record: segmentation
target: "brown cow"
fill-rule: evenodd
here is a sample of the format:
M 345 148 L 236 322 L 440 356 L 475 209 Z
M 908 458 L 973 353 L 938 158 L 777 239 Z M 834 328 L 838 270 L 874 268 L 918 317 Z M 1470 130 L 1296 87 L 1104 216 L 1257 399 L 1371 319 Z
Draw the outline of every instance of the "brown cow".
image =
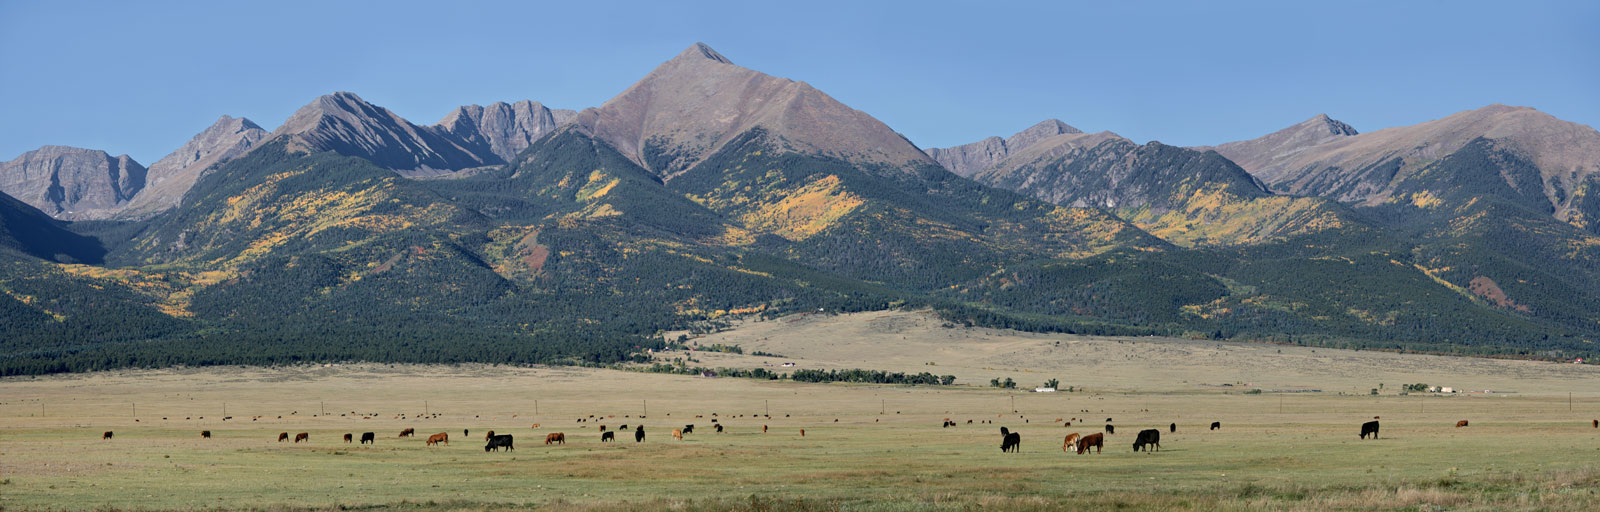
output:
M 353 434 L 351 433 L 346 433 L 343 437 L 344 442 L 349 443 L 353 442 Z
M 546 445 L 555 444 L 564 444 L 564 433 L 557 432 L 555 433 L 551 433 L 547 435 L 545 442 Z
M 537 423 L 531 425 L 531 429 L 535 429 L 539 428 L 541 424 Z
M 414 437 L 415 433 L 414 428 L 406 428 L 400 433 L 399 437 Z
M 201 431 L 201 435 L 203 439 L 210 439 L 211 437 L 211 433 L 209 430 Z
M 1079 433 L 1074 433 L 1066 436 L 1064 440 L 1063 449 L 1064 452 L 1072 451 L 1076 449 L 1076 443 L 1079 437 Z
M 1468 420 L 1461 420 L 1457 422 L 1456 421 L 1455 427 L 1457 428 L 1466 427 L 1470 424 Z
M 113 432 L 111 431 L 105 431 L 102 436 L 102 440 L 108 440 L 113 438 Z
M 294 441 L 296 443 L 303 441 L 309 442 L 309 434 L 305 432 L 296 434 Z
M 1083 454 L 1089 451 L 1091 447 L 1095 448 L 1095 453 L 1100 453 L 1103 448 L 1103 433 L 1094 433 L 1079 439 L 1077 445 L 1077 454 Z
M 489 430 L 491 431 L 488 431 L 485 438 L 487 443 L 495 434 L 494 430 Z
M 682 441 L 682 433 L 681 429 L 674 429 L 672 432 L 672 436 L 677 440 Z
M 768 429 L 767 425 L 763 425 L 762 430 L 763 433 L 765 433 L 769 430 Z
M 278 438 L 278 442 L 283 442 L 288 440 L 289 439 L 288 434 L 287 432 L 281 432 Z
M 448 438 L 447 433 L 438 433 L 428 437 L 425 444 L 428 445 L 444 444 L 448 445 Z
M 804 437 L 805 435 L 805 430 L 801 428 L 799 432 L 801 437 Z

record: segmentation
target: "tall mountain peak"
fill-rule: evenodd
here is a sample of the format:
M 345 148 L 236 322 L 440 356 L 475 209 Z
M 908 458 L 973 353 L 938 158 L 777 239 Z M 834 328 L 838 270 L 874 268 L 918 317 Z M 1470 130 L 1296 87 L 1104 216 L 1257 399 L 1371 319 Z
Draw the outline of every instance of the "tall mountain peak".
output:
M 441 175 L 453 171 L 502 163 L 501 159 L 491 154 L 475 153 L 442 129 L 415 125 L 387 109 L 368 102 L 353 93 L 340 91 L 322 96 L 301 108 L 273 133 L 273 137 L 288 137 L 292 139 L 291 147 L 311 151 L 334 151 L 343 155 L 360 157 L 404 175 L 413 176 Z
M 705 59 L 719 63 L 733 65 L 734 63 L 729 59 L 702 42 L 696 42 L 673 59 L 673 61 Z
M 550 109 L 537 101 L 524 100 L 513 103 L 497 102 L 486 106 L 470 105 L 459 107 L 434 126 L 458 139 L 469 149 L 478 154 L 491 153 L 501 160 L 508 162 L 535 140 L 569 121 L 577 113 L 570 110 Z
M 1249 172 L 1255 173 L 1262 169 L 1273 167 L 1283 161 L 1294 158 L 1314 147 L 1344 138 L 1358 135 L 1357 130 L 1345 123 L 1334 119 L 1326 114 L 1319 114 L 1306 120 L 1269 134 L 1252 140 L 1232 142 L 1213 147 L 1195 147 L 1196 150 L 1214 150 L 1238 164 Z
M 127 155 L 111 156 L 104 151 L 65 146 L 47 145 L 0 164 L 0 191 L 5 193 L 57 219 L 70 220 L 102 219 L 112 216 L 145 187 L 147 169 Z
M 949 148 L 931 148 L 925 152 L 946 169 L 965 177 L 970 177 L 993 167 L 1009 157 L 1057 135 L 1072 134 L 1082 134 L 1082 131 L 1059 120 L 1052 118 L 1037 123 L 1004 139 L 994 136 L 989 137 L 976 142 Z
M 730 60 L 702 44 L 695 44 L 599 107 L 580 112 L 572 122 L 577 131 L 602 140 L 639 165 L 661 177 L 670 178 L 689 169 L 737 137 L 760 127 L 790 151 L 827 155 L 857 162 L 896 166 L 934 163 L 922 151 L 877 119 L 849 107 L 806 83 L 772 76 L 732 64 Z
M 134 218 L 145 217 L 176 206 L 192 186 L 213 167 L 246 153 L 267 137 L 268 132 L 248 119 L 222 115 L 216 122 L 196 135 L 175 151 L 152 164 L 149 168 L 146 188 L 137 195 L 119 216 Z

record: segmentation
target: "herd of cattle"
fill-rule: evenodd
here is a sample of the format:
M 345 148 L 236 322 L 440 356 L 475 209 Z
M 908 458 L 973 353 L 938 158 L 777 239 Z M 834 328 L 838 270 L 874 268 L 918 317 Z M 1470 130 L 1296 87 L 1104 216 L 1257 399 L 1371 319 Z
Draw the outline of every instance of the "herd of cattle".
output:
M 1064 439 L 1063 451 L 1084 454 L 1092 450 L 1097 454 L 1102 452 L 1106 435 L 1115 435 L 1115 428 L 1110 417 L 1105 419 L 1104 432 L 1081 435 L 1077 433 L 1068 434 Z M 1160 452 L 1160 431 L 1156 429 L 1143 429 L 1138 432 L 1133 443 L 1133 451 Z M 505 450 L 514 450 L 513 436 L 509 434 L 497 434 L 491 429 L 485 436 L 485 452 Z M 1002 426 L 1000 430 L 1002 438 L 1002 452 L 1020 452 L 1021 440 L 1020 434 Z M 1380 424 L 1376 415 L 1373 420 L 1361 424 L 1359 437 L 1364 440 L 1370 435 L 1374 440 L 1378 438 Z M 449 445 L 449 435 L 442 432 L 428 436 L 426 446 Z M 565 444 L 565 434 L 560 432 L 546 434 L 545 445 Z M 681 429 L 674 429 L 671 433 L 674 439 L 681 441 L 684 435 L 693 433 L 694 424 L 687 424 Z M 606 425 L 598 425 L 602 443 L 615 441 L 615 431 L 608 431 Z M 636 444 L 644 442 L 646 435 L 644 425 L 637 425 L 633 431 Z M 376 444 L 376 432 L 363 432 L 359 444 Z M 294 435 L 293 443 L 310 442 L 309 432 L 301 432 Z M 397 437 L 416 437 L 415 428 L 404 428 Z M 1056 421 L 1069 428 L 1074 421 L 1084 421 L 1077 418 L 1065 419 L 1057 417 Z M 290 441 L 289 432 L 281 432 L 277 437 L 278 442 Z M 955 427 L 957 423 L 946 417 L 941 425 L 945 428 Z M 724 432 L 723 425 L 711 419 L 716 433 Z M 104 431 L 102 440 L 113 440 L 114 431 Z M 353 443 L 353 433 L 343 434 L 344 443 Z M 1461 420 L 1455 423 L 1456 428 L 1468 427 L 1469 420 Z M 1211 422 L 1208 429 L 1214 431 L 1221 428 L 1221 422 Z M 203 439 L 209 439 L 213 436 L 209 429 L 200 432 Z M 1177 423 L 1171 423 L 1168 427 L 1170 433 L 1177 433 Z M 1600 429 L 1600 418 L 1591 422 L 1592 428 Z M 762 425 L 762 433 L 768 432 L 768 425 Z M 805 429 L 799 429 L 799 436 L 805 437 Z M 619 430 L 626 430 L 629 426 L 623 423 Z M 533 424 L 531 428 L 538 429 L 541 424 Z M 468 435 L 471 430 L 463 430 L 463 436 Z M 580 417 L 579 422 L 588 421 Z

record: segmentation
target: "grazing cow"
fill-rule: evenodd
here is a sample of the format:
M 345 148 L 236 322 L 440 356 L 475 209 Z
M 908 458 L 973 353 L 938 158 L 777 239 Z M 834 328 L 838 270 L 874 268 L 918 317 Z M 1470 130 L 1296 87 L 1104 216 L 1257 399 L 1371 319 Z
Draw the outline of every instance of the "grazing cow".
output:
M 1076 449 L 1076 443 L 1080 437 L 1078 433 L 1073 433 L 1066 436 L 1064 440 L 1063 449 L 1064 452 L 1068 452 Z
M 347 443 L 349 443 L 353 442 L 354 438 L 352 433 L 346 433 L 343 437 L 343 441 Z
M 1005 426 L 1000 428 L 1003 438 L 1001 447 L 1003 452 L 1020 452 L 1020 434 L 1011 432 Z
M 1455 427 L 1457 428 L 1466 427 L 1470 424 L 1468 420 L 1461 420 L 1456 423 Z
M 601 442 L 609 442 L 607 441 L 614 442 L 616 437 L 614 436 L 615 432 L 607 432 L 602 433 Z
M 1216 430 L 1221 428 L 1221 426 L 1220 422 L 1212 422 L 1210 426 L 1210 430 Z
M 1159 451 L 1159 429 L 1146 429 L 1139 432 L 1133 446 L 1135 452 L 1145 449 L 1146 453 L 1150 453 L 1152 450 L 1146 446 L 1153 446 L 1155 451 Z
M 288 434 L 287 432 L 282 432 L 278 437 L 278 442 L 283 442 L 288 440 L 289 439 Z
M 102 436 L 102 440 L 108 440 L 113 438 L 113 432 L 111 431 L 105 431 Z
M 531 425 L 531 429 L 535 429 L 539 428 L 541 424 L 537 423 Z
M 1103 434 L 1099 433 L 1094 433 L 1080 438 L 1077 442 L 1077 454 L 1085 454 L 1091 447 L 1095 448 L 1095 453 L 1100 453 L 1103 448 Z
M 415 433 L 414 428 L 404 428 L 398 437 L 414 437 Z
M 599 427 L 599 431 L 604 432 L 606 431 L 606 426 L 604 425 L 600 425 Z
M 485 447 L 485 452 L 494 451 L 499 451 L 499 449 L 503 447 L 508 451 L 514 450 L 512 435 L 498 435 L 489 439 Z
M 296 434 L 294 441 L 296 443 L 303 441 L 309 442 L 309 434 L 305 432 Z
M 688 434 L 693 432 L 694 425 L 692 424 L 688 424 L 682 430 L 684 434 Z
M 468 429 L 463 429 L 463 438 L 468 437 L 470 434 L 470 430 Z
M 438 433 L 428 437 L 425 444 L 429 446 L 439 444 L 448 444 L 448 438 L 447 433 Z
M 762 430 L 763 433 L 765 433 L 768 431 L 768 427 L 767 425 L 763 425 Z
M 673 429 L 672 433 L 673 439 L 681 441 L 682 439 L 682 429 Z
M 487 432 L 486 437 L 485 435 L 486 442 L 491 439 L 495 434 L 496 433 L 492 430 L 491 430 Z
M 1115 429 L 1114 425 L 1108 424 L 1105 427 L 1105 433 L 1110 434 L 1114 434 Z
M 1594 419 L 1596 420 L 1592 420 L 1592 424 L 1593 428 L 1600 428 L 1600 419 Z
M 1169 429 L 1170 433 L 1175 433 L 1177 428 L 1175 423 L 1173 423 L 1169 425 Z
M 621 430 L 626 430 L 628 429 L 628 425 L 627 424 L 623 424 L 618 428 L 619 432 Z
M 953 421 L 945 420 L 943 423 L 942 427 L 945 428 L 949 428 L 956 425 Z
M 721 424 L 717 424 L 716 426 L 715 424 L 715 430 L 718 434 L 723 432 L 723 427 Z
M 201 431 L 201 435 L 203 439 L 210 439 L 211 437 L 211 433 L 209 430 Z
M 800 429 L 799 433 L 801 437 L 805 437 L 805 431 L 804 429 Z
M 557 444 L 564 444 L 564 433 L 558 432 L 554 433 L 551 433 L 547 435 L 545 442 L 546 445 Z
M 636 443 L 643 442 L 645 439 L 645 433 L 643 425 L 638 425 L 635 431 L 635 437 Z
M 1379 431 L 1379 421 L 1370 421 L 1364 423 L 1361 427 L 1361 431 L 1360 435 L 1361 439 L 1366 439 L 1366 436 L 1370 434 L 1374 437 L 1372 438 L 1377 440 Z
M 362 444 L 375 444 L 375 432 L 366 432 L 361 435 L 359 443 Z

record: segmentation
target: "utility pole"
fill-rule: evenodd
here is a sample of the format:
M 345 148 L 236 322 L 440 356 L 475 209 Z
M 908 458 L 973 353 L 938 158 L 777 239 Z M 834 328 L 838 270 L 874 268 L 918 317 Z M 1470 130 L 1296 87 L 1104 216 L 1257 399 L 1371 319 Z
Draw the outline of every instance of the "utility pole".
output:
M 428 403 L 425 399 L 425 415 L 428 415 L 429 413 Z
M 1569 392 L 1569 412 L 1573 410 L 1573 396 L 1571 392 Z
M 764 400 L 764 404 L 765 414 L 766 416 L 770 416 L 770 407 L 769 402 L 768 400 Z
M 137 417 L 137 412 L 136 403 L 132 403 L 132 415 L 133 417 Z
M 535 415 L 538 416 L 539 412 L 538 411 L 538 399 L 534 400 L 535 411 Z
M 647 404 L 647 400 L 642 400 L 643 414 L 642 412 L 641 417 L 643 417 L 647 416 L 648 408 Z
M 881 415 L 885 414 L 886 410 L 886 399 L 883 399 L 880 405 L 880 415 Z
M 1012 411 L 1010 412 L 1016 413 L 1017 411 L 1015 405 L 1015 395 L 1011 395 L 1010 399 Z
M 326 416 L 325 406 L 325 402 L 319 401 L 319 407 L 321 411 L 321 416 Z

